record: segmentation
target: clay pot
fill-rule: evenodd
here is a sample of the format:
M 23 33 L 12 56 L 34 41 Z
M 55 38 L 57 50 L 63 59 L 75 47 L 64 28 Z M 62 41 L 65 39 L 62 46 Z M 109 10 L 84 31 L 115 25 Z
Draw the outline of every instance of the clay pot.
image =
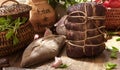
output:
M 51 28 L 54 24 L 56 20 L 56 17 L 54 9 L 49 5 L 47 0 L 28 0 L 27 4 L 31 6 L 32 6 L 32 10 L 30 12 L 30 21 L 34 28 L 34 31 L 38 33 L 44 33 L 45 31 L 45 29 L 46 27 Z

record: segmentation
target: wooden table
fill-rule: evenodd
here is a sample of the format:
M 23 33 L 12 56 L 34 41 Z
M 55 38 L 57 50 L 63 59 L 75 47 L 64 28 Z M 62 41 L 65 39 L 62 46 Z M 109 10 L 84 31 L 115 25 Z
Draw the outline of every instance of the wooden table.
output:
M 118 53 L 117 59 L 114 59 L 110 58 L 110 51 L 106 50 L 101 54 L 99 56 L 92 58 L 85 58 L 75 59 L 67 57 L 65 50 L 64 50 L 61 56 L 61 57 L 63 61 L 63 63 L 68 65 L 68 67 L 64 69 L 59 68 L 57 69 L 51 67 L 51 62 L 52 64 L 54 60 L 50 60 L 49 62 L 42 64 L 38 64 L 33 67 L 30 67 L 32 68 L 26 70 L 30 70 L 105 70 L 105 64 L 108 62 L 112 62 L 118 65 L 117 66 L 115 69 L 112 70 L 120 70 L 120 53 Z M 21 60 L 21 55 L 22 53 L 16 55 L 14 55 L 10 57 L 9 56 L 10 62 L 10 63 L 12 67 L 3 68 L 3 70 L 25 70 L 27 69 L 24 69 L 18 68 Z M 107 47 L 111 48 L 111 46 L 115 46 L 115 47 L 119 48 L 120 51 L 120 41 L 116 42 L 116 39 L 119 38 L 120 38 L 120 37 L 116 37 L 116 36 L 106 42 Z

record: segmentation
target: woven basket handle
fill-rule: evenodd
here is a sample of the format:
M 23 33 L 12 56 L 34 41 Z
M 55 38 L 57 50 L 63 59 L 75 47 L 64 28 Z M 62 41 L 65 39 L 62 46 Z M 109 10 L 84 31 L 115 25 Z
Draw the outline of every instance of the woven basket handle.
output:
M 20 3 L 15 0 L 7 0 L 3 2 L 0 7 L 1 7 L 6 3 L 10 1 L 14 2 L 18 4 Z

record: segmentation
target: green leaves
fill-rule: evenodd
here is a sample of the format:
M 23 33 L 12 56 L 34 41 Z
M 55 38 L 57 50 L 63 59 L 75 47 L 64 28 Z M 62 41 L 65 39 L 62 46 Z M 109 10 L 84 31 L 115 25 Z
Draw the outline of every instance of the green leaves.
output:
M 8 27 L 9 29 L 9 24 L 11 20 L 9 19 L 7 18 L 9 17 L 5 18 L 1 17 L 0 20 L 0 31 L 3 31 L 7 29 Z
M 4 18 L 2 16 L 0 19 L 0 25 L 2 25 L 8 21 Z
M 111 52 L 110 55 L 111 58 L 117 58 L 117 54 L 119 51 L 119 49 L 114 46 L 112 46 L 112 49 L 108 48 L 107 49 Z
M 113 46 L 112 47 L 111 51 L 114 52 L 118 52 L 119 50 L 119 49 Z
M 110 56 L 112 58 L 117 58 L 117 54 L 113 52 L 112 52 Z
M 116 41 L 120 41 L 120 38 L 117 38 Z
M 19 41 L 16 35 L 17 34 L 17 30 L 20 26 L 22 24 L 26 22 L 27 20 L 27 18 L 23 17 L 19 17 L 16 19 L 12 19 L 12 17 L 10 16 L 5 17 L 7 18 L 3 17 L 5 18 L 1 17 L 0 20 L 0 31 L 4 31 L 7 30 L 8 31 L 5 37 L 6 37 L 7 40 L 11 38 L 13 39 L 13 44 L 16 45 Z
M 112 45 L 112 49 L 107 48 L 111 51 L 110 57 L 113 58 L 117 58 L 117 52 L 119 52 L 119 49 L 113 46 Z M 107 62 L 105 65 L 106 70 L 111 70 L 115 68 L 116 68 L 117 64 L 111 63 L 112 62 Z
M 110 35 L 114 35 L 118 33 L 114 32 L 109 32 L 108 30 L 107 34 Z
M 61 68 L 67 68 L 68 66 L 66 64 L 62 64 L 58 67 Z
M 21 24 L 25 23 L 28 19 L 24 17 L 22 17 L 21 22 Z
M 116 64 L 109 62 L 105 64 L 105 66 L 106 70 L 111 70 L 115 68 L 116 68 L 117 64 Z
M 16 35 L 14 36 L 13 37 L 13 44 L 16 45 L 19 41 Z
M 86 2 L 88 0 L 66 0 L 62 1 L 64 2 L 64 7 L 67 8 L 72 5 L 83 2 Z M 60 2 L 59 1 L 59 3 L 60 3 Z
M 110 52 L 110 57 L 116 59 L 117 57 L 117 55 L 119 51 L 119 49 L 114 46 L 112 46 L 112 49 L 108 47 L 107 48 Z M 117 64 L 109 62 L 108 61 L 105 65 L 106 70 L 111 70 L 116 68 L 117 66 Z M 116 42 L 119 41 L 120 41 L 120 38 L 118 38 L 117 37 Z M 119 34 L 115 32 L 113 33 L 108 33 L 111 34 Z
M 118 32 L 107 31 L 107 35 L 113 36 L 114 35 L 120 35 L 120 34 L 119 30 Z
M 113 45 L 111 50 L 110 48 L 111 53 L 110 57 L 113 58 L 117 58 L 117 52 L 120 50 L 115 47 Z
M 6 35 L 7 40 L 11 38 L 14 33 L 13 29 L 9 29 L 8 33 Z

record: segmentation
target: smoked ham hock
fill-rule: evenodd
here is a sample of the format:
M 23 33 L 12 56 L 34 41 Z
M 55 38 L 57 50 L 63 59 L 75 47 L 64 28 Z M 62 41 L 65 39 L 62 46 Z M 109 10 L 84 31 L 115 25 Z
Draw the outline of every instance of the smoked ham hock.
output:
M 66 47 L 66 52 L 69 57 L 75 57 L 73 58 L 82 57 L 89 57 L 93 56 L 91 57 L 98 55 L 104 51 L 105 47 L 104 41 L 105 43 L 104 32 L 105 27 L 104 24 L 104 19 L 105 19 L 104 17 L 106 9 L 100 4 L 99 4 L 92 2 L 87 2 L 89 3 L 84 3 L 76 4 L 72 6 L 69 7 L 67 11 L 68 14 L 66 18 L 65 16 L 63 21 L 62 18 L 57 24 L 57 30 L 56 32 L 59 32 L 58 34 L 61 34 L 59 30 L 61 30 L 58 27 L 61 27 L 58 25 L 66 26 L 64 27 L 66 31 L 62 31 L 67 33 L 63 33 L 65 36 L 66 34 L 66 36 L 68 40 L 66 44 L 67 48 Z M 58 23 L 61 21 L 62 20 L 62 23 Z

